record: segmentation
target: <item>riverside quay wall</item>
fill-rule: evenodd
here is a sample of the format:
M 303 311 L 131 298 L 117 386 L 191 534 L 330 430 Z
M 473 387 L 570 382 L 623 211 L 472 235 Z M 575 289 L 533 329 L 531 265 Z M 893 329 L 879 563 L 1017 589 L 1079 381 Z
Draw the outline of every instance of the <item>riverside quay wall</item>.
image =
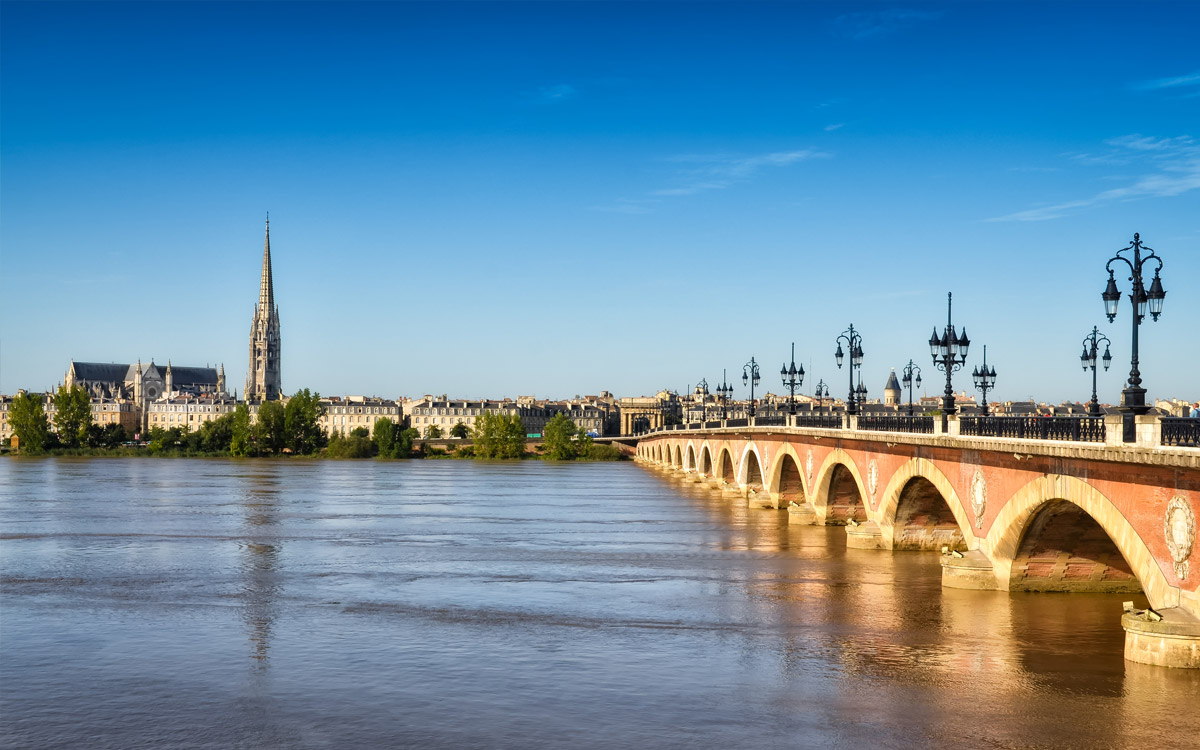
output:
M 1126 659 L 1165 666 L 1200 668 L 1200 546 L 1195 539 L 1200 506 L 1200 448 L 1161 446 L 1159 423 L 1139 417 L 1136 441 L 1123 443 L 1120 415 L 1093 420 L 1090 431 L 1073 424 L 1065 440 L 967 436 L 953 417 L 940 426 L 914 417 L 885 429 L 861 429 L 853 416 L 835 427 L 798 427 L 792 418 L 772 425 L 715 423 L 661 430 L 638 437 L 634 459 L 683 481 L 704 483 L 733 501 L 788 512 L 791 523 L 846 526 L 847 546 L 885 550 L 933 550 L 941 553 L 944 587 L 1053 592 L 1144 592 L 1151 609 L 1125 612 Z

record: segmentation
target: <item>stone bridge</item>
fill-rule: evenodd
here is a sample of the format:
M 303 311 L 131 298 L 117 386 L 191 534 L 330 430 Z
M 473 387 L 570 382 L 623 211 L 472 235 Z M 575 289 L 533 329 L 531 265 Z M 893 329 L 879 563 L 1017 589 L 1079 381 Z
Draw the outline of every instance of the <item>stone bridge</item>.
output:
M 1093 443 L 814 427 L 774 426 L 713 427 L 663 430 L 640 437 L 634 458 L 684 481 L 702 482 L 734 501 L 789 512 L 789 522 L 846 526 L 846 545 L 884 550 L 928 550 L 940 552 L 944 587 L 1052 592 L 1143 592 L 1151 610 L 1124 613 L 1125 658 L 1142 663 L 1200 668 L 1200 544 L 1196 544 L 1196 517 L 1200 508 L 1200 449 L 1133 443 Z M 1121 432 L 1121 417 L 1109 417 L 1111 434 Z

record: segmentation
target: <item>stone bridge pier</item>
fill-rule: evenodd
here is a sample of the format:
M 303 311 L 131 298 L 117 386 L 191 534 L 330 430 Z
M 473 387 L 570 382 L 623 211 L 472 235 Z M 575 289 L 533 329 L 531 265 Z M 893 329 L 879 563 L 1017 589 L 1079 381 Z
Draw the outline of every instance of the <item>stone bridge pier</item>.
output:
M 635 450 L 636 461 L 683 481 L 702 483 L 736 502 L 787 513 L 791 523 L 845 526 L 847 546 L 885 551 L 925 551 L 940 555 L 944 587 L 1015 591 L 1143 593 L 1151 608 L 1124 612 L 1125 657 L 1135 662 L 1200 669 L 1200 544 L 1196 544 L 1196 517 L 1200 512 L 1200 449 L 884 432 L 777 426 L 658 431 L 640 439 Z

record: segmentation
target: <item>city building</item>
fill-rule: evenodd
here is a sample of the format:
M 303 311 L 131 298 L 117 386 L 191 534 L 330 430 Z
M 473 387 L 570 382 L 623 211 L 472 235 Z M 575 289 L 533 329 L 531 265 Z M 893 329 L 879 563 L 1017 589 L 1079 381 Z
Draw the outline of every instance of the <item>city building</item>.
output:
M 101 424 L 117 421 L 133 432 L 146 429 L 150 424 L 151 404 L 161 399 L 182 396 L 215 399 L 227 397 L 223 364 L 219 368 L 207 367 L 177 367 L 169 362 L 165 369 L 152 361 L 144 366 L 140 360 L 135 364 L 80 362 L 72 360 L 64 377 L 64 385 L 68 387 L 80 387 L 88 392 L 92 400 L 93 422 Z
M 272 269 L 268 217 L 266 231 L 260 283 L 260 296 L 254 311 L 249 339 L 249 364 L 244 396 L 246 402 L 276 400 L 282 397 L 280 355 L 281 341 L 278 308 L 274 301 Z
M 320 399 L 320 403 L 325 407 L 326 413 L 318 422 L 327 435 L 338 433 L 345 435 L 360 427 L 372 432 L 375 422 L 382 417 L 401 424 L 405 417 L 399 402 L 373 397 L 353 396 L 325 397 Z
M 893 367 L 884 389 L 884 397 L 883 404 L 889 406 L 897 406 L 901 403 L 902 393 L 901 388 Z

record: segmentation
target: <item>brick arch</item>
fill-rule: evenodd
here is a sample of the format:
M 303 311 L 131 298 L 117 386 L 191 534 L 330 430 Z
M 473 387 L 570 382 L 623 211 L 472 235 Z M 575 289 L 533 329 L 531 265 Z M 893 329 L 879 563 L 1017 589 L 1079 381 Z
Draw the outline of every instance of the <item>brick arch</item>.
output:
M 695 449 L 693 443 L 689 439 L 684 456 L 684 463 L 683 467 L 686 471 L 693 472 L 697 471 L 697 462 Z
M 744 448 L 737 469 L 738 484 L 742 486 L 757 485 L 765 488 L 765 469 L 761 454 L 758 447 L 753 441 L 749 441 Z
M 831 489 L 839 495 L 851 488 L 857 495 L 857 505 L 863 509 L 852 513 L 856 521 L 865 521 L 870 517 L 866 499 L 868 495 L 861 474 L 853 460 L 847 452 L 840 448 L 836 448 L 827 455 L 818 473 L 818 480 L 814 482 L 815 492 L 810 496 L 819 521 L 821 524 L 845 523 L 848 503 L 839 502 L 837 497 L 831 498 Z
M 674 449 L 674 454 L 673 465 L 678 468 L 683 468 L 683 456 L 681 447 L 677 444 Z
M 1031 526 L 1041 521 L 1045 512 L 1064 509 L 1061 503 L 1073 505 L 1100 527 L 1114 546 L 1154 608 L 1174 607 L 1180 604 L 1180 589 L 1169 584 L 1162 568 L 1132 525 L 1108 497 L 1083 480 L 1065 475 L 1048 475 L 1031 481 L 1015 493 L 1004 506 L 993 523 L 984 543 L 992 559 L 994 572 L 1001 587 L 1008 590 L 1012 584 L 1014 567 Z
M 734 462 L 732 449 L 726 444 L 721 447 L 718 452 L 718 459 L 715 465 L 715 475 L 720 479 L 730 485 L 736 485 L 737 480 L 736 475 L 736 466 Z
M 700 473 L 706 476 L 712 476 L 714 471 L 714 464 L 711 451 L 706 441 L 703 445 L 701 450 L 699 468 Z
M 802 505 L 808 502 L 810 496 L 807 478 L 802 468 L 803 463 L 793 447 L 790 443 L 784 443 L 778 450 L 770 471 L 767 488 L 778 499 L 777 507 L 786 507 L 790 501 Z M 798 476 L 798 482 L 788 473 L 785 478 L 785 468 L 790 465 L 794 467 Z
M 906 528 L 914 520 L 910 517 L 897 525 L 897 515 L 901 510 L 902 500 L 914 501 L 912 483 L 914 479 L 929 483 L 922 490 L 935 490 L 952 516 L 962 540 L 962 546 L 948 545 L 952 548 L 977 549 L 979 542 L 970 523 L 969 517 L 951 481 L 932 461 L 920 457 L 910 459 L 898 468 L 893 474 L 884 490 L 876 519 L 880 527 L 884 548 L 891 549 L 915 547 L 903 542 L 897 547 L 897 541 L 902 539 Z M 917 548 L 940 549 L 941 542 L 934 546 Z M 931 500 L 927 493 L 924 499 Z M 935 524 L 943 527 L 949 524 Z M 909 494 L 905 497 L 906 489 Z

